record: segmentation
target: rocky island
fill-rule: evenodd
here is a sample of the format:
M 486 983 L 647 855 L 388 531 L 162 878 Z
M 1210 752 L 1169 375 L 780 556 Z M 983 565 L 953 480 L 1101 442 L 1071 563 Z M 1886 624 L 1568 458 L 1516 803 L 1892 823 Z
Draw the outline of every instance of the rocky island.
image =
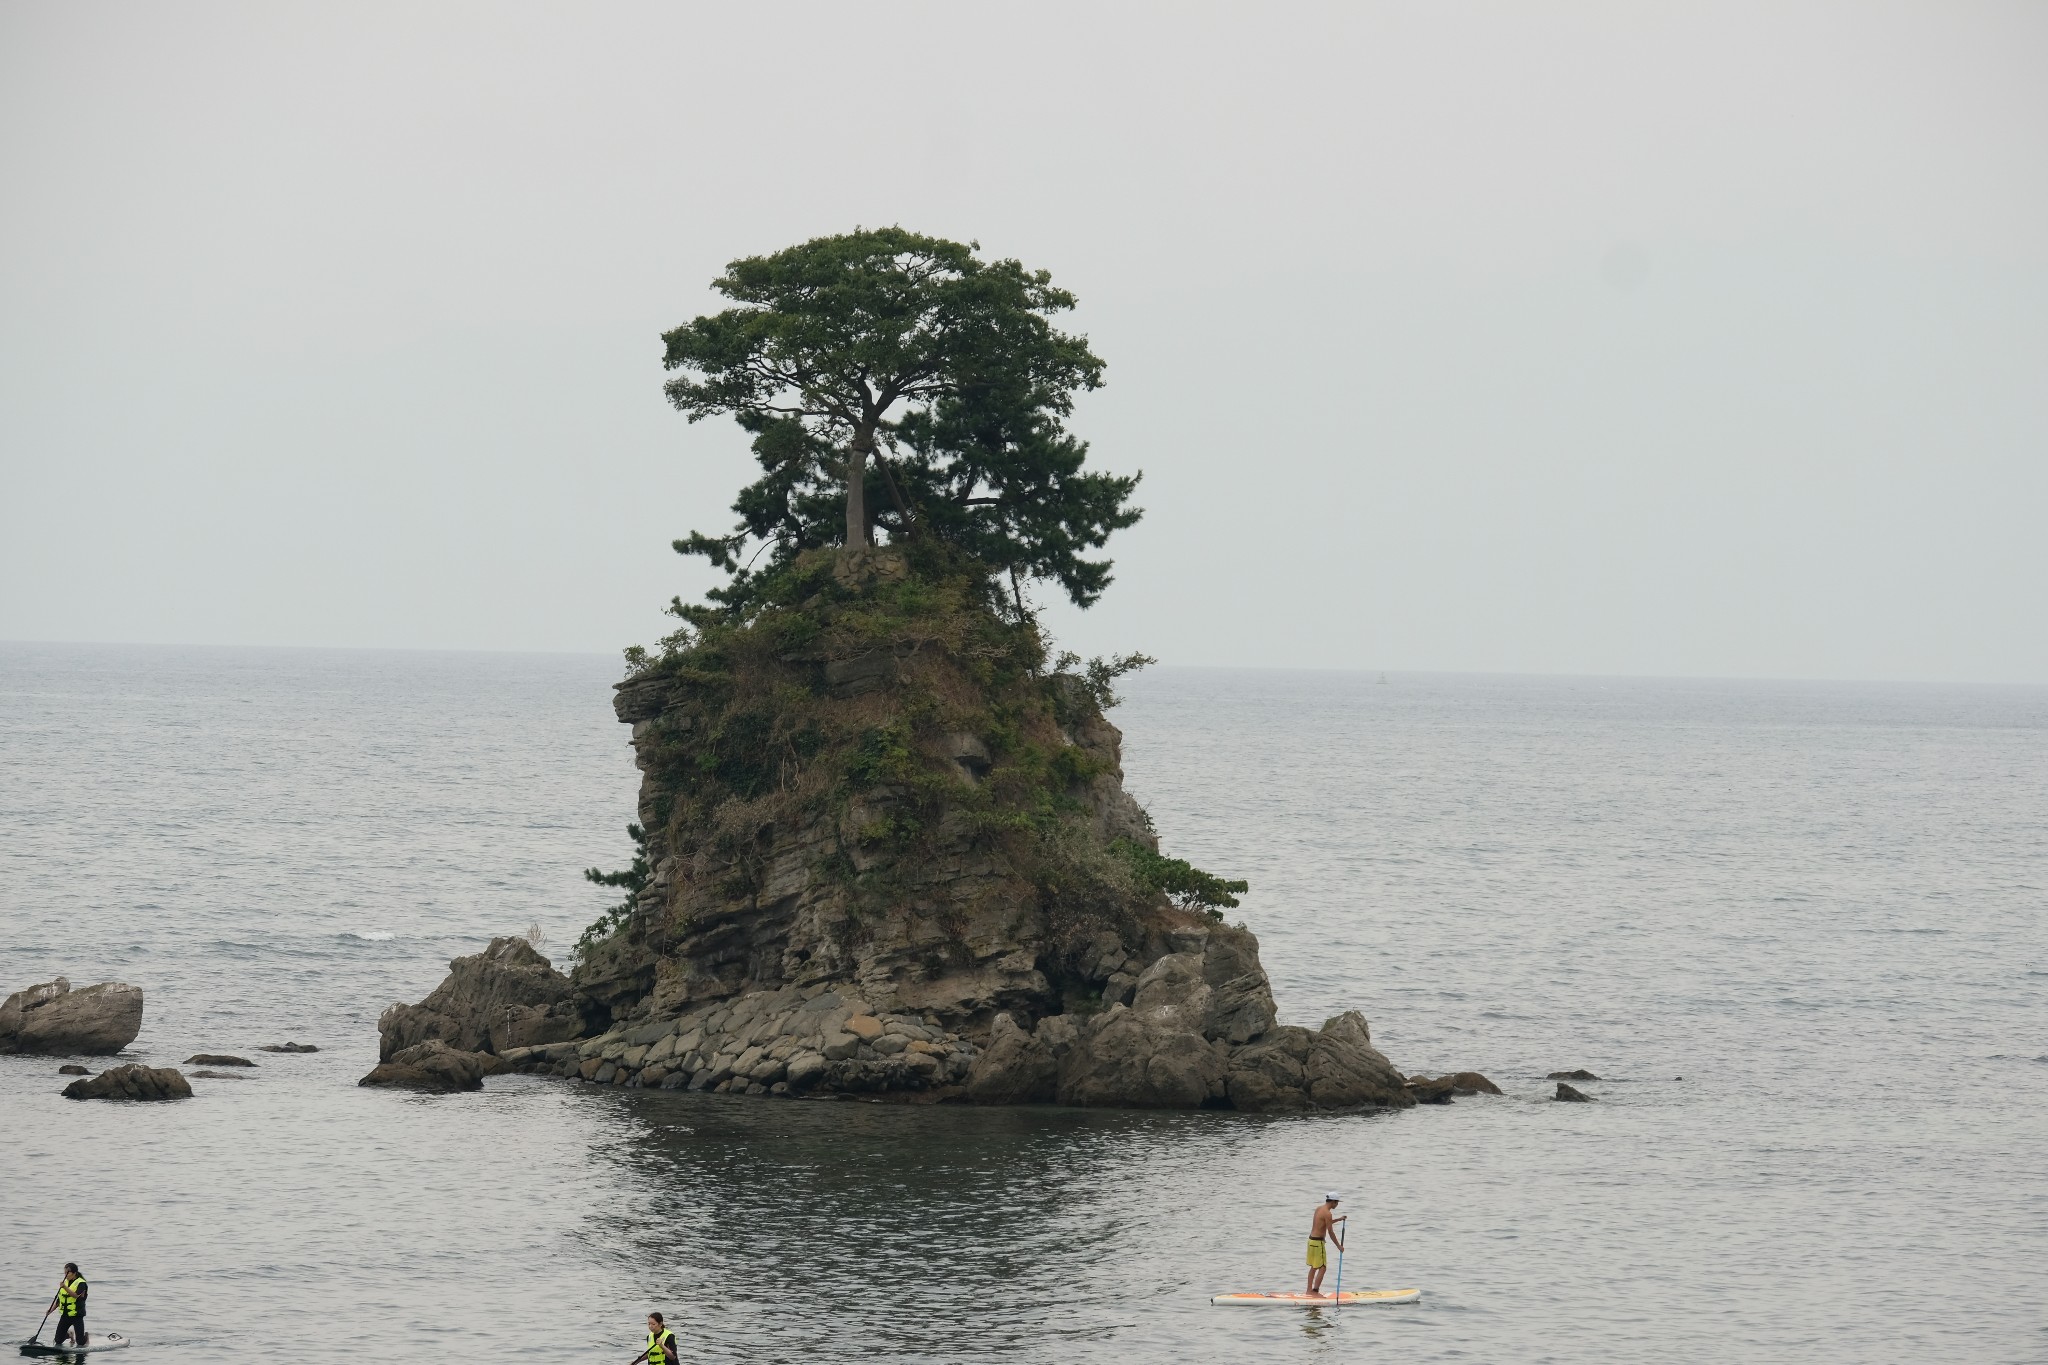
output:
M 1310 1028 L 1280 1024 L 1253 934 L 1224 920 L 1243 887 L 1163 853 L 1150 819 L 1125 790 L 1113 683 L 1143 658 L 1084 661 L 1050 648 L 1023 585 L 1051 582 L 1084 607 L 1109 583 L 1108 563 L 1085 555 L 1139 515 L 1127 502 L 1138 480 L 1086 471 L 1086 447 L 1063 431 L 1073 392 L 1099 383 L 1101 361 L 1046 321 L 1073 300 L 1013 261 L 981 263 L 968 247 L 890 229 L 837 236 L 734 264 L 716 286 L 742 305 L 669 333 L 670 397 L 693 418 L 724 412 L 751 434 L 764 477 L 740 493 L 736 532 L 676 542 L 730 574 L 705 605 L 671 604 L 682 626 L 652 651 L 633 649 L 615 701 L 641 773 L 634 867 L 592 879 L 626 888 L 627 898 L 587 934 L 566 977 L 522 939 L 497 939 L 417 1006 L 394 1005 L 380 1020 L 382 1065 L 363 1082 L 465 1088 L 503 1067 L 616 1085 L 784 1095 L 1277 1111 L 1415 1102 L 1355 1011 Z

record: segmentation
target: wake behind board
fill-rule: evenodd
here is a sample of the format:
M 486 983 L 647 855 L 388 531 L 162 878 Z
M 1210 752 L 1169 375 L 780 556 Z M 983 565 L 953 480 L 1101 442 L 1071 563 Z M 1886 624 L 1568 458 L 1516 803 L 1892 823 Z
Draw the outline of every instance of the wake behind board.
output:
M 20 1343 L 20 1353 L 25 1356 L 76 1355 L 126 1347 L 132 1343 L 118 1332 L 91 1333 L 90 1344 L 82 1347 L 71 1345 L 59 1346 L 38 1341 Z
M 1213 1305 L 1316 1307 L 1389 1305 L 1419 1301 L 1421 1291 L 1417 1288 L 1365 1291 L 1345 1291 L 1340 1294 L 1309 1295 L 1302 1292 L 1258 1292 L 1221 1294 L 1212 1296 Z

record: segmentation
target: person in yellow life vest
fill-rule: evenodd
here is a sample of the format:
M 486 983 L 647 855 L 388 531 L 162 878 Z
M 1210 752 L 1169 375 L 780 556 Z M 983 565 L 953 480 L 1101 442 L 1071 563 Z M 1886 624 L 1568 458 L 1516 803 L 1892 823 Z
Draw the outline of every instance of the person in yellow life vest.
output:
M 88 1344 L 89 1339 L 85 1331 L 85 1317 L 88 1286 L 76 1263 L 67 1262 L 52 1304 L 59 1314 L 55 1343 L 60 1346 L 66 1345 L 67 1332 L 73 1339 L 72 1344 L 82 1347 Z
M 649 1334 L 647 1348 L 629 1364 L 638 1365 L 643 1361 L 650 1365 L 680 1365 L 674 1333 L 665 1327 L 663 1316 L 660 1312 L 652 1312 L 648 1315 L 647 1322 Z

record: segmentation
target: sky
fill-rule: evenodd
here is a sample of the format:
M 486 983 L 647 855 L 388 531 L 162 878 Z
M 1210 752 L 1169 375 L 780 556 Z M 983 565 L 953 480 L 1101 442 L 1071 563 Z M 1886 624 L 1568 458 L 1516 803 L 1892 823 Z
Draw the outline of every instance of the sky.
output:
M 0 639 L 610 652 L 664 633 L 660 605 L 714 581 L 668 547 L 682 533 L 723 530 L 752 462 L 737 427 L 684 421 L 663 399 L 660 333 L 719 305 L 707 286 L 726 261 L 854 227 L 900 224 L 1051 270 L 1109 371 L 1074 419 L 1102 467 L 1143 473 L 1144 522 L 1111 542 L 1118 581 L 1088 613 L 1046 600 L 1051 628 L 1082 654 L 1140 649 L 1174 665 L 2048 682 L 2048 5 L 1971 3 L 730 5 L 477 3 L 304 5 L 7 0 L 0 21 Z

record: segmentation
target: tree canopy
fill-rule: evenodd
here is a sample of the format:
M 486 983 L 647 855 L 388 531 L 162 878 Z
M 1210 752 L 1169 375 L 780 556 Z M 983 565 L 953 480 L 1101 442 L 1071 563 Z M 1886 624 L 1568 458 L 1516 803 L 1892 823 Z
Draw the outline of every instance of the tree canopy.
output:
M 1050 319 L 1074 307 L 1074 296 L 1015 260 L 981 261 L 976 242 L 964 245 L 891 227 L 819 238 L 770 255 L 733 260 L 712 286 L 737 305 L 666 332 L 667 396 L 692 421 L 729 414 L 749 433 L 762 474 L 732 504 L 740 522 L 728 536 L 693 534 L 675 545 L 728 571 L 732 580 L 710 596 L 733 610 L 749 603 L 760 575 L 784 566 L 805 550 L 836 544 L 871 546 L 877 528 L 893 540 L 922 535 L 942 539 L 1009 578 L 1055 581 L 1078 606 L 1090 605 L 1110 582 L 1111 560 L 1087 556 L 1142 515 L 1129 501 L 1140 479 L 1085 470 L 1087 447 L 1064 428 L 1077 392 L 1099 387 L 1104 366 L 1083 338 L 1056 330 Z

